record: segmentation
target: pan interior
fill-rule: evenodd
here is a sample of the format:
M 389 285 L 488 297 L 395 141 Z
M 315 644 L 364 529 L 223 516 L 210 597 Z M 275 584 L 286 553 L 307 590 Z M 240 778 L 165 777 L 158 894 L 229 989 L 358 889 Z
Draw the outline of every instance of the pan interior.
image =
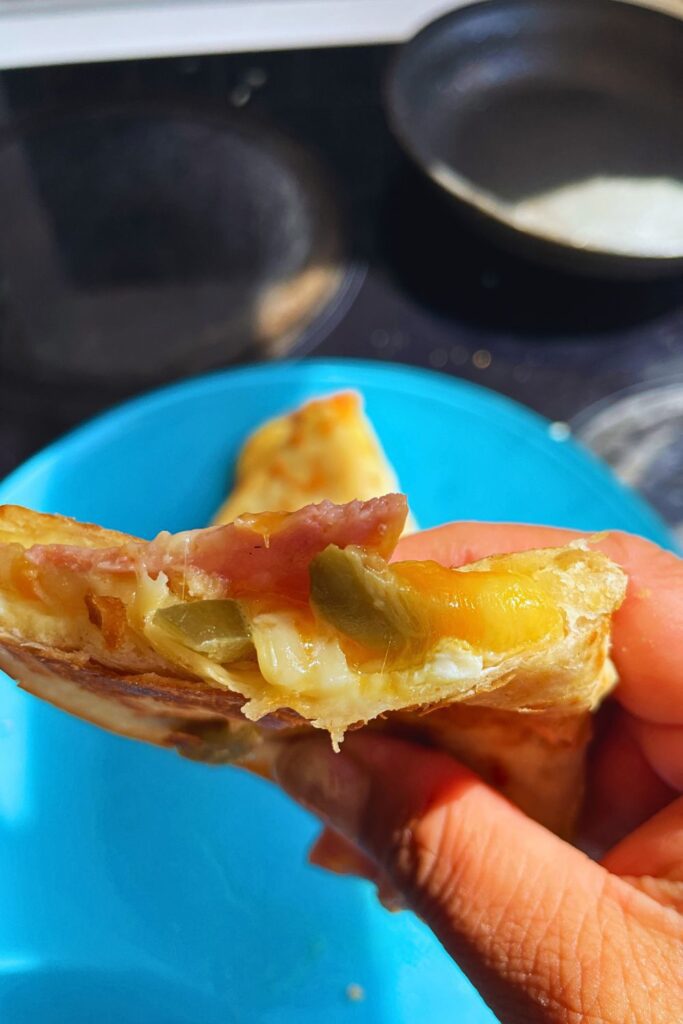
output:
M 570 0 L 498 2 L 494 0 L 441 19 L 414 40 L 399 59 L 390 89 L 397 129 L 421 164 L 438 177 L 453 175 L 463 189 L 481 193 L 484 202 L 497 203 L 511 217 L 520 204 L 572 186 L 591 184 L 594 202 L 601 206 L 600 185 L 617 185 L 616 203 L 646 203 L 650 209 L 657 191 L 667 209 L 680 205 L 683 219 L 683 120 L 680 115 L 683 92 L 683 22 L 610 0 Z M 683 255 L 683 224 L 681 220 L 679 252 Z

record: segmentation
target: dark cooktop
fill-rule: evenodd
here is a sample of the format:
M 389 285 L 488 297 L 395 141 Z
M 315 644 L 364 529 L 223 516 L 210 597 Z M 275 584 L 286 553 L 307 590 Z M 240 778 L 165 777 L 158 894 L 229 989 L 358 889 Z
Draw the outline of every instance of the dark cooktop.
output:
M 624 388 L 683 376 L 683 283 L 680 279 L 640 284 L 580 279 L 534 266 L 499 251 L 464 225 L 405 158 L 389 133 L 382 107 L 382 81 L 393 47 L 359 47 L 308 51 L 143 61 L 5 72 L 0 78 L 0 210 L 4 226 L 0 257 L 0 476 L 58 433 L 103 407 L 163 381 L 231 363 L 271 358 L 344 355 L 410 363 L 471 380 L 509 395 L 554 420 L 569 421 L 588 406 Z

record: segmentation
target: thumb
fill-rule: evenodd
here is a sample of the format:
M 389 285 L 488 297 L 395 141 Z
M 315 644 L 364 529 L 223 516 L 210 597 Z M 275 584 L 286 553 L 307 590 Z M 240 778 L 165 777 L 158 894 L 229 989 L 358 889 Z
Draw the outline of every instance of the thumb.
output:
M 469 771 L 447 756 L 391 737 L 360 733 L 348 736 L 342 754 L 334 754 L 326 740 L 313 738 L 295 742 L 281 754 L 276 770 L 280 785 L 342 835 L 359 846 L 434 931 L 498 1015 L 507 1022 L 598 1020 L 604 1021 L 659 1020 L 657 1016 L 640 1017 L 634 1012 L 637 1005 L 652 1008 L 653 991 L 675 991 L 667 983 L 674 944 L 680 940 L 672 914 L 526 817 Z M 638 948 L 638 963 L 628 968 Z M 632 925 L 625 927 L 626 916 L 633 915 Z M 661 1020 L 671 1009 L 663 1004 Z

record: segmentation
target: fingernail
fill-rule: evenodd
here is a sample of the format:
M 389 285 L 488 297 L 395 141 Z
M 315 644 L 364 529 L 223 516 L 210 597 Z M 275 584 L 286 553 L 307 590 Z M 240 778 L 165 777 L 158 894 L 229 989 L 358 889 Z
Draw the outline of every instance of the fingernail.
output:
M 358 839 L 363 813 L 369 796 L 369 778 L 363 769 L 344 753 L 334 753 L 328 740 L 307 739 L 289 743 L 279 756 L 275 766 L 275 776 L 278 783 L 294 798 L 350 839 Z
M 390 884 L 382 881 L 377 887 L 377 896 L 380 903 L 386 910 L 392 913 L 398 913 L 408 909 L 408 904 L 403 895 Z

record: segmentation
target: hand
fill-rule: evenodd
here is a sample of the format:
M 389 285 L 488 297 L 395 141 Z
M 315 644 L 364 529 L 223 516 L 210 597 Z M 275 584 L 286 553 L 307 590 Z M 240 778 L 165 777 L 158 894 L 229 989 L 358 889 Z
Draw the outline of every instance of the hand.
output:
M 377 882 L 380 894 L 392 901 L 397 895 L 426 921 L 505 1024 L 559 1023 L 566 1024 L 669 1024 L 683 1020 L 683 797 L 683 669 L 683 561 L 642 539 L 612 533 L 594 544 L 624 567 L 630 578 L 626 601 L 615 617 L 613 656 L 621 677 L 615 700 L 607 703 L 589 767 L 586 814 L 577 842 L 601 856 L 599 863 L 531 821 L 473 774 L 446 755 L 366 730 L 348 735 L 339 755 L 323 737 L 301 740 L 283 753 L 277 767 L 278 781 L 293 796 L 327 824 L 311 855 L 313 862 L 340 872 L 357 874 Z M 395 556 L 399 558 L 434 559 L 446 565 L 462 564 L 492 554 L 567 543 L 578 534 L 549 528 L 477 524 L 456 524 L 404 538 Z

